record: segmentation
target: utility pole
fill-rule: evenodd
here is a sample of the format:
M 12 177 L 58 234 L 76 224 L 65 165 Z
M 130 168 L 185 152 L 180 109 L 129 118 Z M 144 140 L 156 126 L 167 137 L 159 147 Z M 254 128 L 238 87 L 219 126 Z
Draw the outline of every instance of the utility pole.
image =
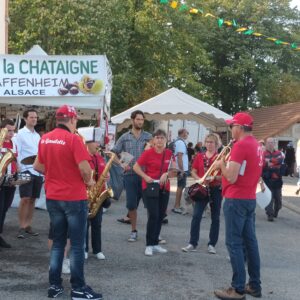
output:
M 7 54 L 8 52 L 8 26 L 9 22 L 8 9 L 8 0 L 0 0 L 0 54 Z

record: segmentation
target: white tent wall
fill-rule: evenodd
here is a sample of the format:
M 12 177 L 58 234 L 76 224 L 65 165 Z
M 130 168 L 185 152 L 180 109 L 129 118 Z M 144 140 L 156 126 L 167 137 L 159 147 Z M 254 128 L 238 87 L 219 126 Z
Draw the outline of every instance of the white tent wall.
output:
M 189 134 L 187 141 L 188 142 L 192 142 L 194 146 L 199 141 L 203 142 L 206 134 L 210 132 L 205 126 L 194 121 L 172 120 L 168 121 L 155 121 L 154 124 L 154 128 L 155 130 L 159 128 L 160 128 L 166 131 L 168 135 L 168 142 L 170 142 L 177 138 L 179 129 L 184 128 L 188 130 Z

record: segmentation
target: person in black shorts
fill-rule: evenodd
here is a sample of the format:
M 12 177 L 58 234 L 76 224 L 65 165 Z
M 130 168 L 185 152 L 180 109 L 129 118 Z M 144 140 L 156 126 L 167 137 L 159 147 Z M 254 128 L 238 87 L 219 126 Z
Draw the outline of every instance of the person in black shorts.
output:
M 21 172 L 24 173 L 30 174 L 32 180 L 28 183 L 20 186 L 19 190 L 21 198 L 18 211 L 19 215 L 19 231 L 17 237 L 20 238 L 24 238 L 29 235 L 34 236 L 38 236 L 37 232 L 33 231 L 31 227 L 36 198 L 39 198 L 43 182 L 43 177 L 33 169 L 34 156 L 36 156 L 38 151 L 38 144 L 40 139 L 40 135 L 34 129 L 37 123 L 37 113 L 34 109 L 24 110 L 23 117 L 25 121 L 25 126 L 19 130 L 15 140 L 17 145 L 18 155 L 18 162 L 21 168 Z M 28 159 L 25 164 L 24 159 Z M 31 158 L 31 162 L 29 158 Z

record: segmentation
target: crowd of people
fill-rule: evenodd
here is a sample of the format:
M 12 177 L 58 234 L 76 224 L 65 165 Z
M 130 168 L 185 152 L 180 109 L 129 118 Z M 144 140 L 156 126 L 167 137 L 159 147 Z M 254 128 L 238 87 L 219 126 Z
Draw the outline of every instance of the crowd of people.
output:
M 194 149 L 192 143 L 186 143 L 189 133 L 185 128 L 179 129 L 177 139 L 167 146 L 167 133 L 159 128 L 152 134 L 143 130 L 145 117 L 142 111 L 137 110 L 131 113 L 132 129 L 120 136 L 112 150 L 117 156 L 125 152 L 130 154 L 132 158 L 129 164 L 123 165 L 127 215 L 117 220 L 131 225 L 128 242 L 138 242 L 137 219 L 137 210 L 141 199 L 147 212 L 145 255 L 150 257 L 157 253 L 165 254 L 169 251 L 161 245 L 167 242 L 161 236 L 161 227 L 166 220 L 170 194 L 170 178 L 176 178 L 177 184 L 173 214 L 182 214 L 182 195 L 187 183 L 187 178 L 190 173 L 200 191 L 191 197 L 194 209 L 191 224 L 188 245 L 182 248 L 183 253 L 197 251 L 200 234 L 200 225 L 205 208 L 209 205 L 211 213 L 211 223 L 207 246 L 208 253 L 215 254 L 219 235 L 221 206 L 223 206 L 225 222 L 225 238 L 233 273 L 230 287 L 214 292 L 219 299 L 245 299 L 246 294 L 261 298 L 260 263 L 259 250 L 255 232 L 256 187 L 259 183 L 264 184 L 271 190 L 272 198 L 266 209 L 267 221 L 274 221 L 282 205 L 282 183 L 284 156 L 281 150 L 275 150 L 275 140 L 271 137 L 266 140 L 264 147 L 252 136 L 253 118 L 248 113 L 238 113 L 226 121 L 231 131 L 233 140 L 230 155 L 223 155 L 221 139 L 216 133 L 210 133 L 205 137 L 204 144 L 198 143 Z M 74 107 L 63 105 L 56 112 L 56 128 L 41 137 L 34 129 L 37 122 L 37 111 L 30 109 L 24 112 L 25 125 L 16 135 L 14 121 L 7 119 L 1 122 L 1 128 L 7 130 L 1 142 L 2 158 L 7 153 L 12 151 L 14 157 L 5 168 L 6 175 L 0 188 L 0 248 L 11 248 L 2 235 L 6 214 L 13 200 L 16 187 L 7 183 L 5 179 L 19 173 L 30 175 L 30 181 L 20 185 L 19 226 L 17 238 L 22 239 L 40 234 L 32 228 L 35 200 L 39 198 L 43 182 L 45 182 L 46 204 L 50 219 L 49 242 L 50 253 L 48 298 L 55 298 L 64 292 L 61 272 L 70 273 L 71 299 L 102 299 L 102 294 L 96 292 L 86 284 L 84 276 L 84 262 L 89 256 L 89 228 L 91 228 L 91 239 L 92 253 L 99 259 L 105 259 L 101 243 L 101 228 L 103 207 L 109 206 L 109 199 L 105 200 L 92 219 L 88 218 L 89 211 L 87 190 L 96 186 L 102 193 L 106 188 L 107 174 L 104 174 L 106 163 L 98 151 L 99 144 L 94 140 L 88 140 L 77 133 L 77 113 Z M 245 259 L 248 269 L 249 280 L 246 280 Z M 105 184 L 97 186 L 101 177 Z M 65 176 L 66 169 L 69 175 Z

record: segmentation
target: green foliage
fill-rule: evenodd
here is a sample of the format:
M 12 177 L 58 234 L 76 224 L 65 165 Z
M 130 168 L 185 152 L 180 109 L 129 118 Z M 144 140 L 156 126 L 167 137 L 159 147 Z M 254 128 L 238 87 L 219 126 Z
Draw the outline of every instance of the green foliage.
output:
M 192 15 L 159 3 L 159 0 L 63 0 L 9 0 L 9 11 L 11 23 L 9 29 L 9 45 L 10 53 L 21 54 L 29 50 L 34 44 L 38 44 L 49 54 L 106 54 L 112 67 L 113 77 L 112 112 L 116 114 L 174 86 L 229 113 L 248 108 L 295 101 L 300 101 L 299 93 L 300 67 L 300 51 L 294 51 L 287 46 L 279 45 L 254 36 L 236 33 L 232 27 L 226 27 L 224 23 L 220 28 L 216 19 Z M 225 20 L 235 19 L 239 26 L 249 26 L 253 30 L 289 42 L 300 42 L 300 11 L 289 9 L 289 0 L 211 0 L 205 1 L 195 0 L 186 2 L 189 7 L 194 6 Z

